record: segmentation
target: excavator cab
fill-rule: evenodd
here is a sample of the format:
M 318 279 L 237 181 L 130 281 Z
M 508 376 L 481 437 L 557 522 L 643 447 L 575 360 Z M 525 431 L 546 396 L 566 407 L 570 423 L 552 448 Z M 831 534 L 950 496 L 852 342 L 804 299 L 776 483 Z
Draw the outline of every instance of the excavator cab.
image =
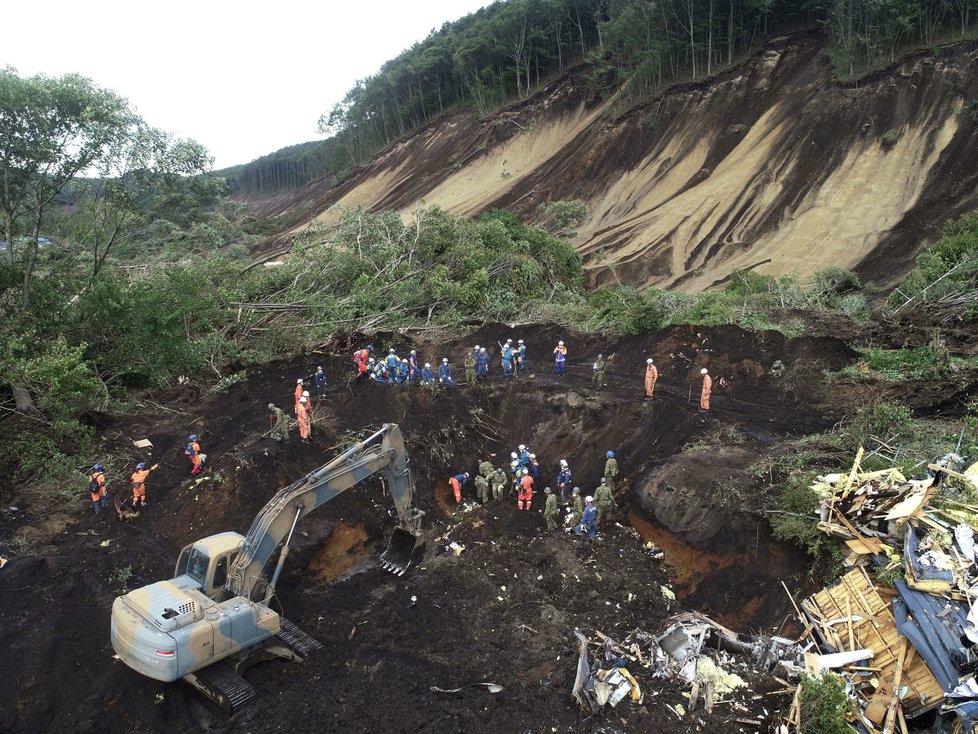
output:
M 421 535 L 401 526 L 396 526 L 393 531 L 387 549 L 381 556 L 381 563 L 382 567 L 398 576 L 402 575 L 413 565 L 419 562 L 423 556 L 425 548 L 425 541 Z

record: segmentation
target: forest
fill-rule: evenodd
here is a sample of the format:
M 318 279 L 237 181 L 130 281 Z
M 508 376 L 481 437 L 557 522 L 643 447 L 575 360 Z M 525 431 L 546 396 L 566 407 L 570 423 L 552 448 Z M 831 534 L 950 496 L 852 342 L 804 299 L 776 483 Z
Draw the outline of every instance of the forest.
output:
M 533 89 L 581 61 L 588 62 L 582 72 L 594 95 L 603 96 L 620 89 L 623 106 L 646 100 L 671 83 L 708 76 L 738 60 L 772 35 L 806 28 L 822 28 L 840 80 L 848 80 L 888 64 L 908 48 L 937 46 L 940 42 L 972 36 L 975 24 L 970 11 L 976 0 L 665 0 L 504 0 L 441 27 L 384 64 L 376 74 L 358 81 L 318 122 L 327 140 L 284 149 L 225 173 L 237 190 L 259 192 L 290 188 L 348 169 L 436 116 L 461 105 L 471 105 L 480 116 L 487 116 L 506 102 L 526 97 Z

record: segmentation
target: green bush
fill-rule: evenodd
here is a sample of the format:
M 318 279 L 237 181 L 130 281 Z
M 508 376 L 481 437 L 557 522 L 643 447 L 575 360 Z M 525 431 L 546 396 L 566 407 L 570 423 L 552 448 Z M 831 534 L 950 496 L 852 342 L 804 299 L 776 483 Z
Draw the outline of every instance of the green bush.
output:
M 593 313 L 589 324 L 592 328 L 607 329 L 613 332 L 623 334 L 635 334 L 654 331 L 662 327 L 663 319 L 663 311 L 654 291 L 643 295 L 633 288 L 625 286 L 619 286 L 612 288 L 599 288 L 588 299 L 588 305 Z
M 844 680 L 828 670 L 818 678 L 803 674 L 801 684 L 802 688 L 800 697 L 801 719 L 804 724 L 804 731 L 808 734 L 852 734 L 853 730 L 847 719 L 849 708 Z
M 776 504 L 776 511 L 770 515 L 770 522 L 774 536 L 780 540 L 795 543 L 807 552 L 816 562 L 812 573 L 829 578 L 835 576 L 842 565 L 844 558 L 838 542 L 817 528 L 821 498 L 810 488 L 818 472 L 795 473 L 786 480 Z
M 911 410 L 903 404 L 884 399 L 878 399 L 860 408 L 844 430 L 854 446 L 865 445 L 868 440 L 874 437 L 886 440 L 892 436 L 908 432 L 913 422 L 913 416 Z

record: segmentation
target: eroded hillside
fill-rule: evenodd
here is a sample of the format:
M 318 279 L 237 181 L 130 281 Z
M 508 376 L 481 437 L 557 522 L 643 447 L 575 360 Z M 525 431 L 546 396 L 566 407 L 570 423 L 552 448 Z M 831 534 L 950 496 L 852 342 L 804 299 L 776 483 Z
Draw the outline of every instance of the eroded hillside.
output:
M 812 33 L 774 39 L 748 61 L 703 81 L 679 86 L 623 115 L 616 98 L 595 99 L 579 74 L 563 77 L 530 99 L 481 121 L 470 110 L 443 118 L 390 147 L 339 187 L 320 181 L 296 196 L 252 203 L 261 213 L 283 215 L 297 231 L 312 221 L 331 223 L 333 205 L 409 211 L 421 203 L 438 205 L 455 214 L 469 215 L 503 207 L 531 220 L 541 202 L 582 198 L 590 211 L 575 237 L 592 285 L 620 282 L 699 291 L 723 282 L 735 268 L 805 276 L 831 265 L 852 268 L 885 287 L 905 272 L 922 245 L 938 231 L 945 220 L 977 206 L 975 157 L 978 86 L 975 43 L 916 54 L 856 85 L 836 84 L 821 36 Z

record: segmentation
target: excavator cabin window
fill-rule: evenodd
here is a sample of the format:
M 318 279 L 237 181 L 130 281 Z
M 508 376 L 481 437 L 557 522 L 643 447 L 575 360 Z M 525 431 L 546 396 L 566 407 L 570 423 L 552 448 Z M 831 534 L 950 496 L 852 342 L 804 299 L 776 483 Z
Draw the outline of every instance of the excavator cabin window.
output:
M 176 575 L 188 574 L 203 587 L 206 584 L 210 559 L 206 554 L 191 546 L 184 549 L 179 558 L 176 570 Z

